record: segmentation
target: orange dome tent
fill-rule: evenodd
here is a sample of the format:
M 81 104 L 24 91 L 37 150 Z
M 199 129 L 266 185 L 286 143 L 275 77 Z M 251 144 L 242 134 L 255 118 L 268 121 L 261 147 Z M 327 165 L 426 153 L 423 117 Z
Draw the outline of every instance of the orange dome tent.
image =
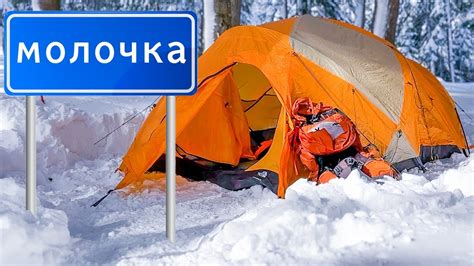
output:
M 390 43 L 360 28 L 339 21 L 309 16 L 302 16 L 256 26 L 238 26 L 226 31 L 215 42 L 198 60 L 198 89 L 195 95 L 177 97 L 176 104 L 177 119 L 176 124 L 177 144 L 178 170 L 180 161 L 184 164 L 182 174 L 186 175 L 187 164 L 197 158 L 220 165 L 225 165 L 225 174 L 244 175 L 265 178 L 269 175 L 276 178 L 272 189 L 279 197 L 284 197 L 286 189 L 299 178 L 294 169 L 294 157 L 290 148 L 288 134 L 293 126 L 289 116 L 293 102 L 300 97 L 309 97 L 315 102 L 321 102 L 339 108 L 355 123 L 361 135 L 361 142 L 375 145 L 386 160 L 392 163 L 399 170 L 421 165 L 425 162 L 450 156 L 453 152 L 468 151 L 468 147 L 453 100 L 436 77 L 416 62 L 406 58 Z M 125 174 L 117 189 L 142 182 L 147 172 L 154 167 L 165 152 L 165 97 L 159 101 L 142 126 L 118 169 Z M 269 151 L 262 157 L 256 160 L 251 143 L 256 132 L 270 131 L 274 133 Z

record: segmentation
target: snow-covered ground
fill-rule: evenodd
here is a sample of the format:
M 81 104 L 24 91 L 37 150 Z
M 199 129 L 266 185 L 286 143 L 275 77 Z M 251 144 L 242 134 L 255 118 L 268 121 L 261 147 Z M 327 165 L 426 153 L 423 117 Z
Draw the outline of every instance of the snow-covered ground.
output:
M 474 260 L 474 159 L 455 154 L 452 158 L 428 164 L 426 174 L 415 170 L 403 174 L 401 182 L 386 179 L 380 184 L 367 182 L 354 171 L 347 180 L 337 180 L 317 187 L 301 179 L 289 189 L 286 200 L 277 199 L 270 191 L 257 187 L 235 193 L 206 182 L 189 182 L 179 177 L 177 197 L 177 245 L 170 244 L 165 237 L 164 182 L 154 184 L 153 189 L 126 197 L 114 192 L 96 208 L 90 208 L 91 204 L 116 185 L 120 178 L 114 171 L 147 112 L 141 115 L 97 145 L 92 144 L 106 133 L 119 125 L 130 115 L 153 102 L 154 97 L 46 97 L 46 104 L 37 103 L 38 167 L 38 197 L 40 204 L 36 218 L 24 210 L 25 190 L 24 132 L 25 102 L 23 97 L 9 97 L 1 95 L 0 103 L 0 265 L 20 264 L 71 265 L 98 264 L 142 264 L 146 265 L 169 264 L 189 265 L 194 264 L 274 264 L 278 265 L 335 264 L 412 264 L 439 265 L 444 264 L 471 265 Z M 470 116 L 474 118 L 474 84 L 446 84 L 454 97 Z M 462 114 L 467 133 L 474 141 L 474 123 Z

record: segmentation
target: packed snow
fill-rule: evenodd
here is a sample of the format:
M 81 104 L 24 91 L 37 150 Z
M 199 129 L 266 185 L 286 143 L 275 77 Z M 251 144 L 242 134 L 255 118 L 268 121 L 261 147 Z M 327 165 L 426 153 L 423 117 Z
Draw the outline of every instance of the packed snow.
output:
M 302 179 L 290 187 L 285 200 L 279 199 L 269 190 L 258 187 L 235 192 L 229 191 L 207 182 L 190 182 L 178 176 L 177 207 L 177 244 L 168 243 L 165 233 L 165 203 L 164 180 L 151 184 L 148 189 L 139 194 L 113 193 L 95 209 L 89 206 L 116 185 L 121 178 L 115 170 L 147 113 L 147 109 L 100 143 L 93 145 L 97 140 L 154 101 L 155 97 L 46 97 L 46 105 L 37 100 L 38 180 L 38 214 L 34 216 L 24 210 L 25 192 L 25 161 L 24 157 L 25 121 L 25 98 L 0 95 L 0 228 L 0 265 L 20 264 L 69 265 L 97 264 L 142 265 L 173 264 L 284 264 L 289 265 L 300 264 L 426 264 L 445 264 L 466 265 L 474 262 L 474 158 L 456 154 L 451 158 L 427 164 L 427 172 L 413 170 L 403 173 L 401 182 L 386 178 L 377 183 L 368 181 L 354 171 L 346 180 L 334 180 L 327 184 L 317 186 Z M 461 114 L 470 141 L 474 140 L 474 124 L 467 116 L 474 117 L 474 84 L 446 84 L 451 93 L 466 112 Z
M 0 262 L 2 265 L 35 263 L 44 265 L 63 263 L 65 258 L 71 254 L 71 238 L 68 226 L 68 219 L 64 211 L 48 208 L 40 208 L 36 217 L 24 211 L 25 197 L 25 188 L 21 186 L 12 178 L 2 178 L 0 181 L 1 190 L 0 191 L 0 227 L 1 237 Z

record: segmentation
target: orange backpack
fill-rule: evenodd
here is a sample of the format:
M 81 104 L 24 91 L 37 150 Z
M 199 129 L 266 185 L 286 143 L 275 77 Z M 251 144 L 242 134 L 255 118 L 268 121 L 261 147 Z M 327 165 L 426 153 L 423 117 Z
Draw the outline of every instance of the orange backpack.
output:
M 299 157 L 302 163 L 310 172 L 310 178 L 318 175 L 319 167 L 315 156 L 322 156 L 334 154 L 353 146 L 358 150 L 362 150 L 358 135 L 354 125 L 348 117 L 336 108 L 326 106 L 321 103 L 316 104 L 306 97 L 295 100 L 292 109 L 292 116 L 294 124 L 294 128 L 290 135 L 292 139 L 292 146 L 295 150 L 295 154 Z

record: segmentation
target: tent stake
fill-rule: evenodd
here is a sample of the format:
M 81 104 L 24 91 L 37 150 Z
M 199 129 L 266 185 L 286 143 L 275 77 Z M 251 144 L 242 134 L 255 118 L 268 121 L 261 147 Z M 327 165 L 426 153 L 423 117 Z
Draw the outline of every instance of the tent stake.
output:
M 35 96 L 26 96 L 26 209 L 30 211 L 34 216 L 36 213 L 36 148 L 36 119 Z
M 168 239 L 173 243 L 175 242 L 175 221 L 176 213 L 175 215 L 176 201 L 176 159 L 175 155 L 176 151 L 176 101 L 175 96 L 166 96 L 166 168 L 166 234 Z

